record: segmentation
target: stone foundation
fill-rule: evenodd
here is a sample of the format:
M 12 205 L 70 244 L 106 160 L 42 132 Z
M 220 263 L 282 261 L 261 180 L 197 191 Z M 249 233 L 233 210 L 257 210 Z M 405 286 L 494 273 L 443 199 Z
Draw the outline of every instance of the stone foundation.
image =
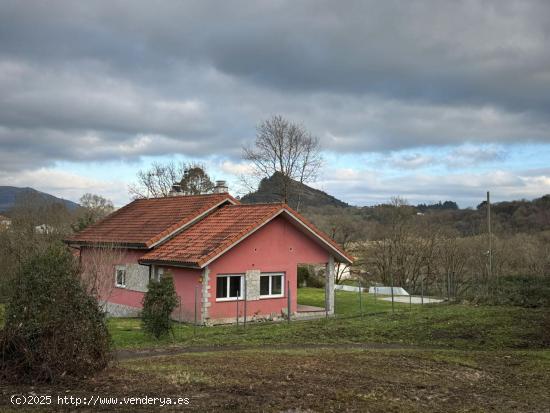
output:
M 108 317 L 139 317 L 142 308 L 138 308 L 125 305 L 107 302 L 103 306 L 106 313 Z

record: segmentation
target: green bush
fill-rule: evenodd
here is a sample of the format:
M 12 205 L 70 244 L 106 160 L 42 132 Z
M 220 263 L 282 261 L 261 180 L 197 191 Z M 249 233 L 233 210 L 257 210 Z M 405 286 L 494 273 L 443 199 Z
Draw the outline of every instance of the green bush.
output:
M 148 290 L 143 299 L 143 307 L 141 315 L 143 328 L 148 333 L 158 339 L 172 331 L 172 323 L 171 316 L 178 303 L 178 298 L 174 286 L 172 275 L 166 272 L 162 277 L 160 281 L 153 280 L 149 281 Z
M 314 267 L 309 265 L 298 266 L 297 274 L 298 278 L 298 286 L 301 287 L 324 288 L 325 283 L 324 276 L 324 270 L 321 270 L 320 273 L 316 273 Z
M 529 308 L 550 307 L 550 277 L 532 276 L 505 276 L 500 278 L 487 288 L 481 288 L 477 290 L 481 292 L 486 291 L 485 295 L 478 294 L 473 300 L 479 303 L 494 305 L 504 305 L 517 306 Z
M 54 245 L 41 252 L 37 252 L 25 260 L 15 275 L 5 312 L 5 325 L 0 336 L 0 378 L 16 382 L 51 382 L 63 376 L 81 377 L 102 369 L 108 364 L 109 356 L 110 336 L 106 326 L 104 315 L 95 299 L 87 294 L 81 283 L 79 269 L 72 255 L 63 245 Z

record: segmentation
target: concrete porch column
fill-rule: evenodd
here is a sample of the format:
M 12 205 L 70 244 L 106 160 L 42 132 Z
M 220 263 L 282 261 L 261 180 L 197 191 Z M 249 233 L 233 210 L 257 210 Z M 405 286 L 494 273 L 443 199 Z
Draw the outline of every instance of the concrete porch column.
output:
M 331 255 L 325 269 L 325 281 L 326 311 L 330 314 L 334 314 L 334 307 L 335 291 L 334 287 L 335 283 L 335 266 L 334 257 Z
M 202 277 L 202 290 L 198 298 L 199 303 L 194 304 L 198 307 L 199 315 L 198 319 L 200 323 L 204 325 L 208 324 L 209 320 L 209 308 L 211 305 L 210 299 L 211 297 L 210 288 L 211 290 L 210 281 L 210 271 L 207 265 L 203 270 Z

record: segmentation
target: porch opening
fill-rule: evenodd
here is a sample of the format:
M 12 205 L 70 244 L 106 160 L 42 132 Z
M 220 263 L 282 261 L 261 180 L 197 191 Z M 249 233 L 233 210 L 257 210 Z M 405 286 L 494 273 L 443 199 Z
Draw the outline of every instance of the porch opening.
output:
M 327 311 L 326 268 L 326 264 L 299 264 L 297 267 L 297 305 L 295 318 L 317 318 L 327 316 Z M 323 289 L 324 293 L 322 299 L 318 293 L 318 289 Z

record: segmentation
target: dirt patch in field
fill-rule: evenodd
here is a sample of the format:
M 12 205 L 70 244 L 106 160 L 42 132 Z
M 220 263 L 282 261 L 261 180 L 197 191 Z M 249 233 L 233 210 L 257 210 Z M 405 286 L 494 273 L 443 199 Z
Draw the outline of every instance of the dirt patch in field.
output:
M 550 412 L 550 401 L 546 385 L 550 380 L 548 354 L 515 353 L 507 354 L 417 350 L 313 349 L 267 349 L 202 352 L 128 360 L 95 377 L 79 383 L 64 383 L 35 389 L 0 386 L 3 398 L 0 409 L 9 407 L 7 396 L 15 392 L 26 392 L 80 395 L 100 394 L 114 396 L 152 396 L 190 397 L 190 405 L 183 407 L 135 407 L 117 406 L 116 410 L 108 407 L 81 408 L 77 411 L 205 411 L 328 412 L 346 411 L 369 412 L 472 412 L 487 411 L 510 412 Z

